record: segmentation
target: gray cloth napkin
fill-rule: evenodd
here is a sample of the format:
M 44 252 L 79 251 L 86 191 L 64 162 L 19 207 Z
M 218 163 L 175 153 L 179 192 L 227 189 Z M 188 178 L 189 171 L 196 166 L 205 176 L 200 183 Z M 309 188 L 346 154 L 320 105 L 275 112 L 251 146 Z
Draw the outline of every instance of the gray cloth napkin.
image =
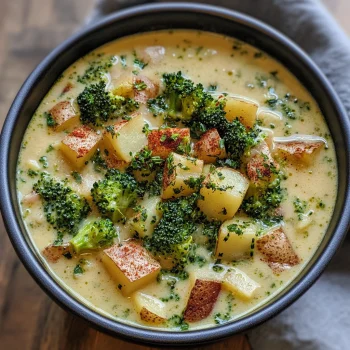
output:
M 276 317 L 253 330 L 247 332 L 253 349 L 266 350 L 281 350 L 300 349 L 304 350 L 329 349 L 350 349 L 350 241 L 348 237 L 326 271 L 314 286 L 289 308 Z M 207 0 L 197 1 L 191 1 L 213 4 L 230 8 L 248 14 L 269 24 L 285 34 L 297 43 L 309 54 L 322 70 L 331 82 L 341 99 L 350 116 L 350 41 L 335 21 L 319 1 L 315 0 Z M 96 6 L 88 21 L 88 24 L 113 11 L 139 3 L 152 2 L 145 0 L 96 0 Z M 154 2 L 167 2 L 159 0 Z

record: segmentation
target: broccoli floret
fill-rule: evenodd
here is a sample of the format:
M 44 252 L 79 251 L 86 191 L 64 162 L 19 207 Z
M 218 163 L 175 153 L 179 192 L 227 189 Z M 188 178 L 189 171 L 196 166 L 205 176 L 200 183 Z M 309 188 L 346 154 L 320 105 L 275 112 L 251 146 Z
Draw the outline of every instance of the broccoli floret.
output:
M 255 188 L 253 194 L 249 196 L 243 201 L 242 206 L 243 211 L 248 215 L 254 218 L 262 220 L 265 224 L 270 224 L 278 222 L 282 220 L 282 217 L 276 210 L 280 205 L 284 197 L 284 192 L 281 186 L 281 175 L 273 181 L 264 187 Z
M 166 98 L 168 110 L 167 111 L 168 115 L 171 119 L 185 121 L 190 120 L 193 114 L 203 106 L 208 94 L 205 92 L 202 84 L 195 85 L 190 79 L 183 77 L 180 71 L 176 73 L 167 73 L 163 75 L 163 79 L 165 86 L 164 94 Z
M 196 206 L 197 195 L 191 195 L 191 196 L 161 203 L 162 217 L 159 222 L 150 238 L 145 239 L 144 243 L 146 248 L 156 255 L 171 257 L 175 269 L 181 269 L 186 265 L 188 256 L 192 243 L 192 235 L 195 231 L 197 227 L 198 215 L 200 215 L 199 211 Z
M 102 80 L 100 83 L 88 85 L 78 97 L 77 100 L 80 110 L 80 119 L 83 124 L 86 124 L 90 123 L 96 126 L 102 125 L 110 119 L 115 117 L 124 116 L 132 112 L 139 107 L 138 103 L 134 100 L 129 98 L 125 98 L 121 96 L 115 95 L 108 91 L 106 91 L 106 84 Z
M 115 228 L 111 220 L 107 219 L 99 219 L 101 220 L 93 221 L 88 223 L 80 229 L 77 235 L 73 237 L 70 241 L 73 247 L 75 252 L 79 254 L 82 251 L 89 250 L 93 250 L 109 246 L 113 244 L 113 239 L 118 236 Z
M 151 173 L 151 172 L 155 171 L 164 165 L 164 160 L 158 156 L 154 156 L 152 155 L 152 151 L 150 150 L 146 147 L 139 152 L 134 155 L 127 170 L 130 171 L 134 170 L 139 171 L 143 171 L 147 173 Z
M 129 174 L 121 172 L 115 169 L 111 169 L 106 172 L 105 179 L 94 183 L 91 192 L 93 200 L 101 214 L 106 217 L 109 217 L 114 223 L 125 219 L 125 213 L 127 209 L 133 205 L 138 195 L 138 188 L 136 180 Z
M 91 209 L 86 199 L 76 193 L 69 187 L 65 183 L 57 182 L 47 173 L 42 173 L 40 179 L 34 184 L 33 189 L 37 193 L 38 193 L 43 201 L 45 215 L 48 222 L 61 233 L 61 235 L 66 233 L 75 234 L 81 221 L 86 218 Z

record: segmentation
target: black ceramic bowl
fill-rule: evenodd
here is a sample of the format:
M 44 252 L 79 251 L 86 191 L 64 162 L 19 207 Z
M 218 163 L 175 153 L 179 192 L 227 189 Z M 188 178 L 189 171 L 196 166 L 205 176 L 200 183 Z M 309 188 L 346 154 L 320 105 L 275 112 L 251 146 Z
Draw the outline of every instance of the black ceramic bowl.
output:
M 34 278 L 47 293 L 62 306 L 104 331 L 130 340 L 155 344 L 188 345 L 213 341 L 251 328 L 272 317 L 292 303 L 314 283 L 334 254 L 345 236 L 349 225 L 350 202 L 349 197 L 349 124 L 347 116 L 331 85 L 309 57 L 287 38 L 261 22 L 236 12 L 210 6 L 178 3 L 136 7 L 112 15 L 101 22 L 76 34 L 59 46 L 37 67 L 24 84 L 11 107 L 2 131 L 0 146 L 0 194 L 2 214 L 12 243 L 23 263 Z M 181 332 L 168 332 L 151 330 L 118 322 L 93 311 L 71 295 L 50 275 L 40 261 L 27 235 L 21 216 L 16 193 L 16 164 L 22 138 L 31 117 L 42 99 L 60 74 L 78 58 L 101 45 L 117 38 L 137 33 L 170 28 L 184 28 L 210 31 L 235 37 L 256 46 L 281 62 L 305 85 L 318 103 L 326 119 L 335 143 L 339 173 L 338 178 L 339 182 L 337 200 L 333 216 L 326 234 L 317 252 L 301 273 L 284 291 L 261 307 L 239 319 L 220 326 L 197 331 Z

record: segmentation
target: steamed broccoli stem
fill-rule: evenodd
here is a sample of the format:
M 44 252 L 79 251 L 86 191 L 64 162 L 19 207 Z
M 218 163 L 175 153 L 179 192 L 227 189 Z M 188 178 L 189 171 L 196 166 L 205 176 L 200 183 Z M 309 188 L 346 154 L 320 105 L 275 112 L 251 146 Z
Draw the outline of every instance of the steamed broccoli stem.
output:
M 172 259 L 173 265 L 175 269 L 182 269 L 186 265 L 188 256 L 192 243 L 192 234 L 196 231 L 198 217 L 200 213 L 196 206 L 197 195 L 192 195 L 188 197 L 185 197 L 170 201 L 166 201 L 161 204 L 162 216 L 151 237 L 146 239 L 144 243 L 146 248 L 151 251 L 154 255 L 165 256 Z
M 118 236 L 115 228 L 111 220 L 107 219 L 102 219 L 94 221 L 88 223 L 80 229 L 77 235 L 73 237 L 70 241 L 75 251 L 78 255 L 82 251 L 90 250 L 94 250 L 112 245 L 113 243 L 113 239 Z
M 111 169 L 106 172 L 105 179 L 94 183 L 91 192 L 93 200 L 101 214 L 105 217 L 109 217 L 114 223 L 125 219 L 125 213 L 127 209 L 133 205 L 138 195 L 138 186 L 136 181 L 130 174 L 124 173 L 114 169 Z
M 78 96 L 77 101 L 80 111 L 80 119 L 83 124 L 92 124 L 96 126 L 102 125 L 110 119 L 115 117 L 124 116 L 132 112 L 139 107 L 138 103 L 135 100 L 112 94 L 111 92 L 107 91 L 105 82 L 101 81 L 101 82 L 87 86 Z
M 40 179 L 34 184 L 33 189 L 35 192 L 39 194 L 43 202 L 44 211 L 47 221 L 62 234 L 67 233 L 73 234 L 76 232 L 81 221 L 86 218 L 91 209 L 86 199 L 76 193 L 69 187 L 63 183 L 55 181 L 48 173 L 42 173 Z

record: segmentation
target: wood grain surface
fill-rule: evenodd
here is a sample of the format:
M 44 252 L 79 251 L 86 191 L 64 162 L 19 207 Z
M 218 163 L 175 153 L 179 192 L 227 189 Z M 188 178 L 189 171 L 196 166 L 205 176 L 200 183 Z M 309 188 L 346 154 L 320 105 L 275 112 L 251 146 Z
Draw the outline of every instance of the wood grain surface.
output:
M 0 349 L 48 349 L 52 350 L 65 349 L 121 349 L 125 350 L 134 349 L 153 349 L 149 347 L 135 345 L 106 335 L 93 329 L 83 321 L 69 314 L 56 305 L 37 285 L 29 275 L 17 257 L 10 243 L 0 215 Z M 71 34 L 82 24 L 86 15 L 91 9 L 93 0 L 0 0 L 0 130 L 10 105 L 22 83 L 31 71 L 42 59 L 47 53 Z M 346 31 L 350 34 L 350 25 L 347 14 L 350 10 L 350 0 L 324 0 L 325 4 L 335 16 Z M 198 349 L 213 349 L 247 350 L 251 348 L 245 335 L 238 335 L 212 345 L 198 347 Z

